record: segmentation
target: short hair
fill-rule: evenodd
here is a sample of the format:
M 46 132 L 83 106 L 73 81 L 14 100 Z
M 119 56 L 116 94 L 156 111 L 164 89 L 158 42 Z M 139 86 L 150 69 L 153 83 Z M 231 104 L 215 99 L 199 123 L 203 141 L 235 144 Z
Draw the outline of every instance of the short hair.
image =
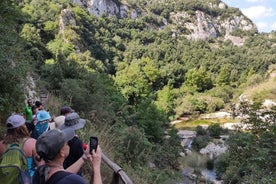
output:
M 63 106 L 60 111 L 60 115 L 66 115 L 66 114 L 74 112 L 74 111 L 71 107 L 67 106 Z
M 37 107 L 41 106 L 43 104 L 39 101 L 36 101 L 35 104 Z

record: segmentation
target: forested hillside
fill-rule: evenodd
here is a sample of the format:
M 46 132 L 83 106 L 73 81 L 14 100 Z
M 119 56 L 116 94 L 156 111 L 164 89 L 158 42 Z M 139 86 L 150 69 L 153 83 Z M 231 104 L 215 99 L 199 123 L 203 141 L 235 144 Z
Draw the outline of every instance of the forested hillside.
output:
M 14 111 L 21 112 L 30 87 L 30 76 L 37 82 L 35 90 L 46 89 L 56 101 L 48 105 L 50 112 L 57 115 L 59 105 L 69 105 L 100 128 L 106 128 L 118 138 L 112 147 L 117 162 L 127 168 L 137 183 L 174 183 L 179 168 L 178 159 L 181 149 L 175 129 L 169 128 L 170 138 L 164 139 L 164 133 L 168 128 L 168 122 L 184 115 L 195 115 L 227 109 L 245 90 L 266 80 L 275 69 L 276 57 L 276 33 L 261 34 L 257 32 L 256 26 L 237 9 L 229 7 L 218 0 L 175 0 L 153 1 L 113 0 L 112 6 L 117 11 L 93 13 L 87 4 L 68 0 L 0 0 L 0 62 L 1 66 L 0 99 L 0 114 L 1 124 Z M 275 89 L 272 84 L 270 89 L 259 92 L 257 96 L 252 95 L 253 100 L 260 102 L 267 98 L 275 97 Z M 150 162 L 154 163 L 155 169 L 145 166 Z

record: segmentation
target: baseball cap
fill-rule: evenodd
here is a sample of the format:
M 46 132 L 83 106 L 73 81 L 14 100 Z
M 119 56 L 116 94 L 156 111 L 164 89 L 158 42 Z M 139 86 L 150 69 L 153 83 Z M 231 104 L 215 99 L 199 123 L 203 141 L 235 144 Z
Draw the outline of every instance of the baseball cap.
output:
M 36 142 L 36 148 L 37 154 L 47 162 L 48 161 L 52 160 L 56 157 L 60 150 L 65 144 L 67 142 L 73 138 L 75 134 L 74 130 L 70 128 L 64 130 L 54 129 L 48 131 L 39 136 Z
M 77 130 L 84 127 L 84 126 L 86 122 L 85 120 L 80 118 L 78 114 L 76 112 L 72 112 L 74 113 L 71 113 L 67 115 L 66 115 L 64 124 L 59 127 L 61 130 L 64 129 L 69 128 L 69 127 L 75 130 Z
M 6 122 L 7 128 L 8 129 L 13 129 L 21 126 L 25 124 L 25 120 L 24 117 L 18 114 L 13 114 L 15 115 L 12 115 L 8 118 Z

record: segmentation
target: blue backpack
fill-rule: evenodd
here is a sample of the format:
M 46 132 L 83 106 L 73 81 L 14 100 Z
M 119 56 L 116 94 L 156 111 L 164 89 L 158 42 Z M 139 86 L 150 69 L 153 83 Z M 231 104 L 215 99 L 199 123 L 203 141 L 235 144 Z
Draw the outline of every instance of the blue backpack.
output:
M 47 121 L 43 121 L 41 122 L 37 122 L 37 123 L 34 128 L 32 135 L 32 136 L 34 139 L 38 139 L 39 136 L 45 132 L 49 130 L 50 126 L 49 128 L 49 122 Z
M 0 183 L 3 184 L 31 184 L 31 177 L 27 169 L 27 159 L 24 152 L 19 145 L 15 143 L 15 144 L 8 145 L 8 149 L 5 152 L 0 159 Z

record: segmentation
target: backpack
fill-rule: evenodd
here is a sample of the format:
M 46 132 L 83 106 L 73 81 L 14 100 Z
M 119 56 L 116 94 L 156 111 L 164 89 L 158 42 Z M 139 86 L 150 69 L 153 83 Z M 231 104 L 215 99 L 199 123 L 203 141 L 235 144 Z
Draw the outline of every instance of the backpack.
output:
M 37 124 L 36 124 L 32 133 L 32 137 L 35 139 L 38 139 L 39 136 L 45 132 L 49 130 L 49 122 L 47 121 L 43 121 L 45 122 L 37 122 Z
M 31 177 L 28 172 L 27 167 L 27 159 L 24 152 L 20 147 L 18 144 L 14 143 L 15 144 L 8 145 L 7 149 L 0 159 L 0 183 L 3 184 L 31 184 Z
M 73 173 L 63 171 L 59 171 L 55 173 L 46 181 L 46 176 L 44 175 L 48 175 L 45 173 L 48 173 L 50 168 L 46 165 L 43 165 L 39 166 L 35 172 L 35 173 L 32 179 L 32 183 L 35 184 L 54 184 L 58 183 L 61 179 L 67 176 L 72 174 Z

